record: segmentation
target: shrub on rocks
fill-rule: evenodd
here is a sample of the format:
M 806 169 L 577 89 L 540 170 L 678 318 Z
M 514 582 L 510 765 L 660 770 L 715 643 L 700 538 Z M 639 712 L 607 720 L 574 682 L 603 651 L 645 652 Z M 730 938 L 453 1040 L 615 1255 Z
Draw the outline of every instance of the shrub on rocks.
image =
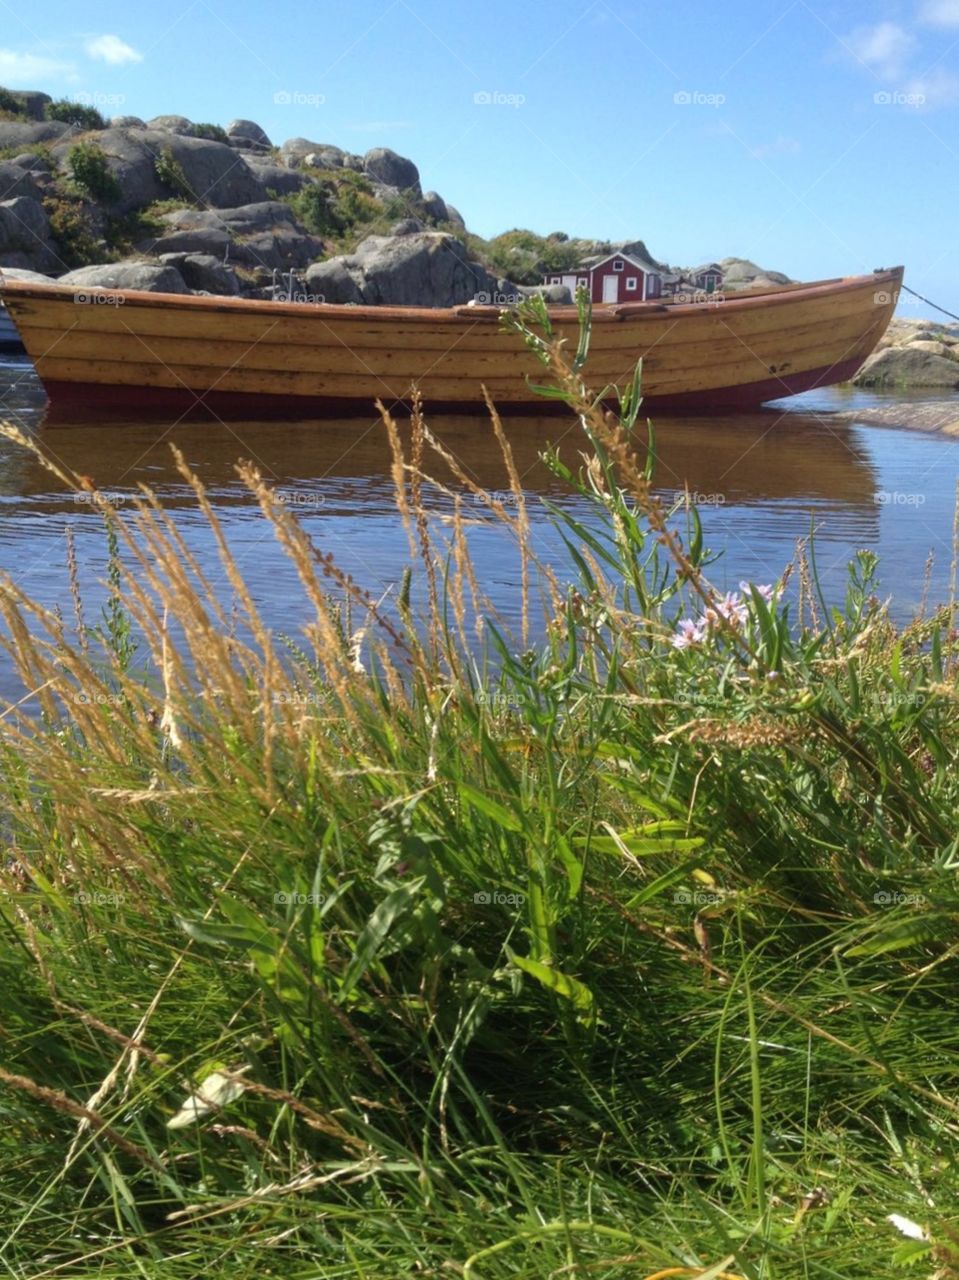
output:
M 66 99 L 46 103 L 45 116 L 47 120 L 62 122 L 84 131 L 102 130 L 106 128 L 106 123 L 97 109 Z

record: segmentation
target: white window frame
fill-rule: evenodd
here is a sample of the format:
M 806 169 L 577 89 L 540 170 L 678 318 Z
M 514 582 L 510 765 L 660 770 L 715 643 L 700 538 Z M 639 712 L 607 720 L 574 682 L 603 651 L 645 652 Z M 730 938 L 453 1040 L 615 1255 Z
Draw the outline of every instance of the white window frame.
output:
M 588 284 L 588 280 L 586 276 L 579 276 L 577 279 L 577 287 L 581 287 L 585 288 Z
M 625 262 L 621 259 L 615 259 L 612 264 L 612 268 L 614 272 L 622 272 L 625 268 Z
M 638 279 L 635 277 L 631 277 L 626 279 L 626 292 L 635 292 L 638 288 Z

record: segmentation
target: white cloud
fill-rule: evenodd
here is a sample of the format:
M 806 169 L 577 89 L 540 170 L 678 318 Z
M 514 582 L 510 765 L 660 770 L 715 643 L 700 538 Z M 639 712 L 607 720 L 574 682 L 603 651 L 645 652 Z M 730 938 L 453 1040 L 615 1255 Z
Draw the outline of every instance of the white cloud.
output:
M 875 26 L 858 28 L 845 38 L 844 43 L 854 56 L 881 76 L 894 77 L 900 75 L 904 66 L 917 43 L 915 37 L 897 24 L 886 21 Z
M 934 109 L 950 105 L 959 101 L 959 78 L 943 69 L 938 69 L 926 74 L 914 77 L 903 86 L 903 92 L 915 98 L 915 105 L 928 109 Z
M 144 59 L 142 55 L 114 34 L 105 34 L 88 39 L 85 45 L 85 51 L 90 58 L 103 61 L 111 65 L 120 65 L 140 62 Z
M 0 83 L 11 88 L 39 89 L 46 81 L 59 79 L 72 76 L 74 69 L 71 64 L 60 62 L 53 59 L 3 48 L 0 48 Z
M 920 11 L 920 20 L 931 25 L 945 27 L 959 27 L 959 0 L 926 0 Z

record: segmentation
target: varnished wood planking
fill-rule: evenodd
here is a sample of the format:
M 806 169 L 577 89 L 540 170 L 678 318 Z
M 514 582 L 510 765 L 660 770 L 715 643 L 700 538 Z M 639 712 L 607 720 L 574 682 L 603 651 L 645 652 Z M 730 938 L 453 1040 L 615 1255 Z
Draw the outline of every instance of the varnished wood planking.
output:
M 469 308 L 438 312 L 421 309 L 307 307 L 217 299 L 122 293 L 123 305 L 74 303 L 72 290 L 14 284 L 3 291 L 42 378 L 52 381 L 230 391 L 371 399 L 377 395 L 404 395 L 415 378 L 433 399 L 477 400 L 481 381 L 495 396 L 532 400 L 523 375 L 538 376 L 539 366 L 514 335 L 500 332 L 496 313 Z M 644 390 L 650 395 L 733 387 L 829 366 L 868 354 L 886 327 L 895 301 L 874 301 L 885 290 L 894 295 L 900 273 L 782 289 L 718 304 L 595 308 L 588 376 L 593 385 L 627 379 L 638 356 L 644 356 Z M 574 309 L 551 310 L 559 331 L 575 341 Z

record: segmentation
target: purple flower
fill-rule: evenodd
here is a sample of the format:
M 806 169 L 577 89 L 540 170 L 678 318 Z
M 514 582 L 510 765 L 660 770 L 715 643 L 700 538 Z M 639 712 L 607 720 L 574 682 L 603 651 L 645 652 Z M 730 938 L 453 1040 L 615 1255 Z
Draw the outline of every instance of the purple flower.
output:
M 756 585 L 755 589 L 767 604 L 771 604 L 775 593 L 773 586 L 769 585 Z M 751 593 L 753 585 L 743 580 L 740 584 L 740 590 L 748 597 Z
M 702 623 L 698 623 L 691 619 L 684 619 L 679 622 L 677 631 L 673 636 L 671 642 L 675 649 L 684 649 L 702 641 L 705 634 Z

